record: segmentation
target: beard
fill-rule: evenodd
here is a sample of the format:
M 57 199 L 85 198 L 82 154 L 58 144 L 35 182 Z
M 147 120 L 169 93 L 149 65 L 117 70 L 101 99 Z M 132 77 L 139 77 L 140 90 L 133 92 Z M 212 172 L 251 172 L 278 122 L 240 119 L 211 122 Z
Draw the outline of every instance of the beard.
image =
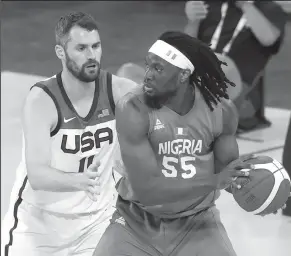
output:
M 151 108 L 154 109 L 158 109 L 162 108 L 163 105 L 170 99 L 176 95 L 176 91 L 177 90 L 173 91 L 166 92 L 160 95 L 149 95 L 146 93 L 144 93 L 144 97 L 146 105 Z
M 85 63 L 80 67 L 79 68 L 75 61 L 70 58 L 66 52 L 66 66 L 69 71 L 74 77 L 83 82 L 85 82 L 87 83 L 95 81 L 98 77 L 100 72 L 100 64 L 98 61 L 94 60 L 90 60 Z M 90 70 L 86 72 L 86 67 L 89 65 L 96 65 L 96 68 L 91 72 Z

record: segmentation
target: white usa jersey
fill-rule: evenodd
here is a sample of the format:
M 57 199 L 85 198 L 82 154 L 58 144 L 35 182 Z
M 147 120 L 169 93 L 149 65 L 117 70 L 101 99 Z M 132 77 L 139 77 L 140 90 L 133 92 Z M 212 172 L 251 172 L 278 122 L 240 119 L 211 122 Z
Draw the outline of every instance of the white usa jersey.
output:
M 98 197 L 97 202 L 93 202 L 84 191 L 74 192 L 53 192 L 34 190 L 30 186 L 25 165 L 24 158 L 17 171 L 17 177 L 18 185 L 20 178 L 23 182 L 18 193 L 19 198 L 35 206 L 51 212 L 63 214 L 79 214 L 96 212 L 112 205 L 116 196 L 115 183 L 112 173 L 112 169 L 114 165 L 115 156 L 118 151 L 118 144 L 115 124 L 114 109 L 115 107 L 112 92 L 112 75 L 100 69 L 100 77 L 96 80 L 96 84 L 93 102 L 90 111 L 86 117 L 79 116 L 64 89 L 60 73 L 49 79 L 38 83 L 33 86 L 40 87 L 51 97 L 55 104 L 58 114 L 58 122 L 56 127 L 51 133 L 51 145 L 43 145 L 51 147 L 51 167 L 66 172 L 84 172 L 92 162 L 94 157 L 100 160 L 100 164 L 99 171 L 101 171 L 100 181 L 101 185 L 101 193 Z

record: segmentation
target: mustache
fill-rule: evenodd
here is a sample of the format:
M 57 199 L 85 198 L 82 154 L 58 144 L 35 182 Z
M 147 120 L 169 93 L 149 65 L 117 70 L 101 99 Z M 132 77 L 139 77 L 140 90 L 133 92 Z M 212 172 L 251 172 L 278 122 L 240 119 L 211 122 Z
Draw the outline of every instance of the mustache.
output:
M 85 62 L 83 66 L 95 65 L 100 66 L 100 63 L 98 61 L 94 60 L 89 60 L 91 61 L 87 61 L 86 64 Z

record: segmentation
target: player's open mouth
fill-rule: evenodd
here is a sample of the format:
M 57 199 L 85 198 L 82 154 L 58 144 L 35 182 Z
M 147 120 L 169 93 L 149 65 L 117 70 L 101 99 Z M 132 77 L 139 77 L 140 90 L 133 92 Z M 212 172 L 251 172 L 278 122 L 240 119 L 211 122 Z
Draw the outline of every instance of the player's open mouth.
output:
M 92 65 L 87 65 L 86 68 L 91 68 L 89 69 L 94 68 L 94 69 L 98 66 L 95 64 L 90 64 Z
M 153 87 L 149 86 L 151 85 L 145 84 L 144 83 L 143 87 L 145 91 L 150 92 L 148 91 L 153 91 Z
M 146 85 L 144 85 L 143 88 L 145 92 L 152 92 L 153 90 L 153 88 Z
M 153 95 L 154 93 L 154 89 L 151 87 L 144 84 L 143 89 L 144 92 L 149 95 Z

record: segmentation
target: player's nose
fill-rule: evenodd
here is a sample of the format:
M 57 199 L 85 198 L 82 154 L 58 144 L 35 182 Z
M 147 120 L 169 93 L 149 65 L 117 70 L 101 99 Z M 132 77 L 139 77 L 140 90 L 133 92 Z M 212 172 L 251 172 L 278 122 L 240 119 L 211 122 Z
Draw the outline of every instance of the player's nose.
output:
M 147 68 L 145 72 L 145 76 L 144 81 L 145 83 L 149 82 L 153 80 L 153 73 L 151 69 L 152 68 Z
M 145 77 L 144 79 L 144 83 L 147 84 L 149 84 L 151 80 L 149 77 Z
M 89 60 L 96 60 L 96 55 L 94 50 L 89 48 L 88 48 L 86 52 L 87 58 Z
M 151 85 L 153 81 L 153 75 L 151 74 L 146 74 L 144 80 L 144 84 L 146 84 Z

